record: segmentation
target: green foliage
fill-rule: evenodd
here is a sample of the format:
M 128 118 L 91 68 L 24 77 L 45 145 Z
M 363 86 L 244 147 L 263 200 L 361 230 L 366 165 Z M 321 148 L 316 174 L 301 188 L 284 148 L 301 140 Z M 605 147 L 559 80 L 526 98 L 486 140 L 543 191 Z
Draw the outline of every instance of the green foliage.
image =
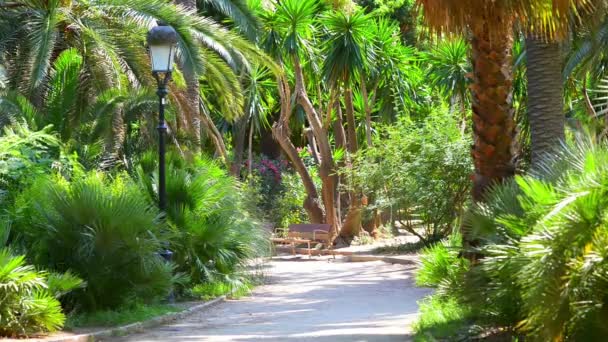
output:
M 466 108 L 468 101 L 468 78 L 467 74 L 471 72 L 471 66 L 468 57 L 468 51 L 469 47 L 463 38 L 458 38 L 453 40 L 443 41 L 427 53 L 427 57 L 429 64 L 428 75 L 434 87 L 436 87 L 447 96 L 450 97 L 450 102 L 461 101 L 462 108 Z
M 136 302 L 111 310 L 100 310 L 88 313 L 79 313 L 68 316 L 65 325 L 67 330 L 83 327 L 117 326 L 144 321 L 162 315 L 173 312 L 178 312 L 182 310 L 179 306 L 164 304 L 144 304 L 140 302 Z
M 71 270 L 89 284 L 85 289 L 71 293 L 66 300 L 70 305 L 85 310 L 91 310 L 117 307 L 135 298 L 152 301 L 156 298 L 167 295 L 172 284 L 172 266 L 161 259 L 158 254 L 163 236 L 163 223 L 159 220 L 157 211 L 150 206 L 138 188 L 127 177 L 121 176 L 111 179 L 99 173 L 92 172 L 83 177 L 69 182 L 59 177 L 41 179 L 18 197 L 11 215 L 12 225 L 32 260 L 38 265 L 61 272 Z
M 65 318 L 58 298 L 72 290 L 81 286 L 83 281 L 68 273 L 61 275 L 37 271 L 33 266 L 26 264 L 24 256 L 14 256 L 8 248 L 2 247 L 0 251 L 0 335 L 5 337 L 26 336 L 33 334 L 60 330 L 64 326 Z
M 247 294 L 251 289 L 253 285 L 249 281 L 245 280 L 237 283 L 219 282 L 210 282 L 196 285 L 189 290 L 189 295 L 198 299 L 209 300 L 225 295 L 228 295 L 232 298 L 238 298 Z
M 580 144 L 570 147 L 547 163 L 543 172 L 535 176 L 520 176 L 512 183 L 496 188 L 485 203 L 477 205 L 464 224 L 482 244 L 478 251 L 484 257 L 472 270 L 466 287 L 468 294 L 465 299 L 472 303 L 477 311 L 499 324 L 515 327 L 537 340 L 595 340 L 608 333 L 602 322 L 607 319 L 605 308 L 608 296 L 606 243 L 608 239 L 604 214 L 606 207 L 605 195 L 608 184 L 608 150 L 605 145 Z
M 445 236 L 452 228 L 468 198 L 471 168 L 469 152 L 470 140 L 459 131 L 457 121 L 444 111 L 436 111 L 420 122 L 402 120 L 393 126 L 385 126 L 373 147 L 361 152 L 354 160 L 352 172 L 346 167 L 345 171 L 350 185 L 360 189 L 373 200 L 369 209 L 378 209 L 391 212 L 399 225 L 424 240 L 432 240 Z
M 0 203 L 3 200 L 11 199 L 21 190 L 34 179 L 38 176 L 48 173 L 53 166 L 58 166 L 56 161 L 59 157 L 59 143 L 56 137 L 50 134 L 50 126 L 40 131 L 31 131 L 25 125 L 17 124 L 3 128 L 3 132 L 0 136 Z
M 414 326 L 416 333 L 414 341 L 421 342 L 432 342 L 445 339 L 456 340 L 456 336 L 460 334 L 464 328 L 468 323 L 468 318 L 471 314 L 470 309 L 453 298 L 447 298 L 436 295 L 432 295 L 419 302 L 419 306 L 420 316 Z
M 420 286 L 437 288 L 440 295 L 448 295 L 453 290 L 458 288 L 462 282 L 464 275 L 469 269 L 469 264 L 468 260 L 460 257 L 461 246 L 460 242 L 462 238 L 459 234 L 452 234 L 449 238 L 423 250 L 420 258 L 421 264 L 416 276 L 416 285 Z
M 303 223 L 307 221 L 308 217 L 306 212 L 303 207 L 303 202 L 306 197 L 306 193 L 300 178 L 296 173 L 286 167 L 286 161 L 277 161 L 264 158 L 254 161 L 252 169 L 253 174 L 248 177 L 246 184 L 244 184 L 243 189 L 250 207 L 255 208 L 258 215 L 264 220 L 272 224 L 276 227 L 284 228 L 292 224 Z M 311 167 L 310 172 L 314 175 L 314 168 Z
M 261 256 L 267 251 L 267 241 L 258 222 L 247 213 L 239 185 L 234 178 L 230 176 L 214 162 L 207 159 L 197 158 L 186 162 L 181 156 L 174 154 L 169 159 L 167 182 L 167 197 L 169 205 L 167 212 L 172 232 L 170 248 L 174 253 L 174 260 L 178 270 L 188 275 L 194 284 L 215 281 L 239 282 L 239 272 L 248 259 Z M 157 197 L 155 191 L 156 177 L 140 167 L 140 182 L 154 201 Z M 147 168 L 153 165 L 147 160 Z

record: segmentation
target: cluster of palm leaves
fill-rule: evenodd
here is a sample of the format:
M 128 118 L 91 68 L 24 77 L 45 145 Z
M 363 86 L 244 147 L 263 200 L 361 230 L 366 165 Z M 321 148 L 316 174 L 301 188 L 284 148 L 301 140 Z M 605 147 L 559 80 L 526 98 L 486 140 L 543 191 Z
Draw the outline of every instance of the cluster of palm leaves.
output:
M 53 332 L 62 328 L 66 318 L 63 312 L 59 298 L 83 285 L 82 280 L 70 273 L 61 274 L 49 273 L 37 270 L 34 266 L 27 264 L 24 255 L 15 255 L 13 251 L 6 246 L 10 230 L 8 225 L 4 224 L 0 227 L 0 336 L 10 337 L 25 336 L 41 332 Z
M 19 195 L 5 220 L 13 227 L 12 246 L 25 250 L 29 259 L 39 266 L 59 272 L 72 271 L 87 282 L 87 286 L 66 296 L 65 302 L 69 307 L 85 310 L 117 307 L 133 299 L 151 300 L 168 295 L 173 282 L 179 280 L 173 276 L 173 267 L 162 260 L 158 253 L 162 250 L 161 242 L 166 240 L 162 222 L 156 209 L 148 203 L 135 183 L 125 176 L 117 176 L 114 180 L 95 171 L 69 181 L 59 176 L 39 178 L 33 185 Z
M 544 164 L 543 170 L 534 175 L 517 177 L 514 181 L 494 188 L 489 194 L 486 201 L 475 206 L 465 219 L 464 229 L 478 241 L 477 253 L 483 257 L 472 266 L 464 281 L 456 286 L 460 300 L 472 306 L 475 312 L 497 325 L 509 327 L 539 341 L 554 340 L 596 340 L 608 332 L 603 324 L 607 317 L 605 308 L 608 303 L 607 231 L 605 217 L 607 203 L 605 197 L 608 181 L 608 153 L 605 145 L 584 142 L 567 148 Z
M 266 238 L 260 229 L 257 219 L 249 215 L 236 180 L 228 175 L 217 163 L 207 159 L 196 157 L 185 160 L 177 153 L 172 153 L 168 159 L 167 198 L 169 204 L 166 212 L 171 234 L 168 247 L 174 252 L 173 260 L 177 266 L 177 271 L 187 274 L 194 284 L 217 281 L 228 282 L 238 282 L 242 280 L 244 267 L 249 259 L 265 255 L 268 251 Z M 140 182 L 147 192 L 151 201 L 155 201 L 157 197 L 156 180 L 156 160 L 149 154 L 142 156 L 138 170 Z
M 158 20 L 171 25 L 177 30 L 179 37 L 174 81 L 170 93 L 172 97 L 171 132 L 177 136 L 193 134 L 191 122 L 199 117 L 199 108 L 189 108 L 185 80 L 194 80 L 205 85 L 202 96 L 209 90 L 224 96 L 208 98 L 220 99 L 216 112 L 227 118 L 233 118 L 242 115 L 243 92 L 238 75 L 246 74 L 253 64 L 265 64 L 267 59 L 255 46 L 230 28 L 192 10 L 163 0 L 95 1 L 17 1 L 0 5 L 0 62 L 4 67 L 2 76 L 5 89 L 1 96 L 4 108 L 12 107 L 1 113 L 3 123 L 23 118 L 30 124 L 52 124 L 65 142 L 72 138 L 86 146 L 87 151 L 82 151 L 82 145 L 75 149 L 80 153 L 90 153 L 94 149 L 97 164 L 100 158 L 120 161 L 122 155 L 134 151 L 141 139 L 150 139 L 155 133 L 149 116 L 153 97 L 150 89 L 154 84 L 145 47 L 145 34 Z M 250 36 L 255 37 L 255 21 L 244 3 L 237 1 L 205 1 L 209 13 L 233 19 L 238 29 Z M 130 130 L 141 130 L 134 141 Z

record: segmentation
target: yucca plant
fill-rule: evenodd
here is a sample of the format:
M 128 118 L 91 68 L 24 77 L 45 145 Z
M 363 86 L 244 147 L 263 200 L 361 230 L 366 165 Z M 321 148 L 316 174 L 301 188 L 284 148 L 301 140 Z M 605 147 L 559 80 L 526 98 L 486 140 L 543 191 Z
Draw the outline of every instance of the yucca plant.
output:
M 89 284 L 86 288 L 70 294 L 65 302 L 85 310 L 91 310 L 117 307 L 134 298 L 152 300 L 167 295 L 172 284 L 172 265 L 163 261 L 158 254 L 163 238 L 163 223 L 159 218 L 158 213 L 146 200 L 138 188 L 125 176 L 118 176 L 113 180 L 99 173 L 92 172 L 80 179 L 70 182 L 58 177 L 41 179 L 18 197 L 12 215 L 15 231 L 28 249 L 28 254 L 37 265 L 60 272 L 71 270 Z
M 515 181 L 493 189 L 485 203 L 477 206 L 465 221 L 465 226 L 473 230 L 474 236 L 485 243 L 479 250 L 484 257 L 472 270 L 467 283 L 468 297 L 476 309 L 500 324 L 510 326 L 526 334 L 535 340 L 597 340 L 608 333 L 604 323 L 608 316 L 608 281 L 606 212 L 608 203 L 605 199 L 608 188 L 608 146 L 579 143 L 552 157 L 537 175 L 516 177 Z
M 197 158 L 187 161 L 177 154 L 169 154 L 167 185 L 168 219 L 172 228 L 171 248 L 174 252 L 174 260 L 179 270 L 189 275 L 194 283 L 213 281 L 238 281 L 241 268 L 248 259 L 260 256 L 268 249 L 258 222 L 254 218 L 249 216 L 241 198 L 241 191 L 235 179 L 229 175 L 215 163 L 207 159 Z M 153 160 L 149 156 L 142 161 L 139 173 L 142 186 L 149 192 L 151 201 L 156 199 L 156 175 Z M 153 172 L 148 174 L 145 170 Z

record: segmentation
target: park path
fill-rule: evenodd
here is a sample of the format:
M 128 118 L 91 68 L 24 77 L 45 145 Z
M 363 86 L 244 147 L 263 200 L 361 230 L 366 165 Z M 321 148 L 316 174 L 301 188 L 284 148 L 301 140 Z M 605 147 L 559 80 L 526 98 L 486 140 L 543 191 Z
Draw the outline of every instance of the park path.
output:
M 306 259 L 298 260 L 291 259 L 275 260 L 266 265 L 269 284 L 256 288 L 249 297 L 222 303 L 208 310 L 193 315 L 182 321 L 153 329 L 141 334 L 133 335 L 117 340 L 122 342 L 199 341 L 313 341 L 317 342 L 396 341 L 411 341 L 411 325 L 416 318 L 418 309 L 416 302 L 430 292 L 426 289 L 416 288 L 413 283 L 414 266 L 386 264 L 380 261 L 356 263 L 347 263 L 320 258 L 310 261 Z

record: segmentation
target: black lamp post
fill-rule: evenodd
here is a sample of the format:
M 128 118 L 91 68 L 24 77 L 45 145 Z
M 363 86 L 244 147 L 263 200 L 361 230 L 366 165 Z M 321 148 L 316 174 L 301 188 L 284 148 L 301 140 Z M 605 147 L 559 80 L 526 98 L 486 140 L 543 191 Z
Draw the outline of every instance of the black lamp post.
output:
M 147 41 L 149 48 L 152 68 L 152 72 L 157 82 L 158 87 L 157 92 L 159 99 L 159 119 L 158 123 L 159 143 L 159 182 L 158 186 L 159 204 L 160 211 L 166 211 L 166 183 L 165 160 L 165 137 L 167 129 L 164 115 L 165 103 L 165 98 L 168 93 L 167 85 L 171 78 L 171 73 L 173 69 L 173 63 L 177 41 L 177 33 L 172 27 L 160 22 L 148 32 Z

